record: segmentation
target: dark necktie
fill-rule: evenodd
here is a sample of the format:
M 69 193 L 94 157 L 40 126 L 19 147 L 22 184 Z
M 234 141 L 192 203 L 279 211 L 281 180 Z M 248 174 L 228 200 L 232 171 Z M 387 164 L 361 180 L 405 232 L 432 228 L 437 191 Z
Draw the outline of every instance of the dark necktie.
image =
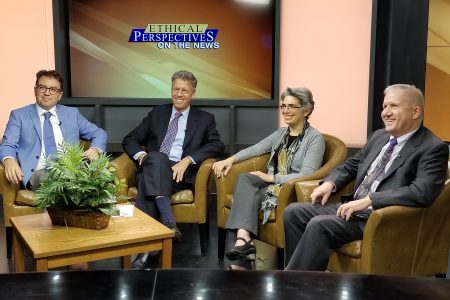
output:
M 175 116 L 172 120 L 169 125 L 165 136 L 160 148 L 160 152 L 164 153 L 167 155 L 169 155 L 172 146 L 176 136 L 178 129 L 178 123 L 179 119 L 182 115 L 182 113 L 176 111 Z
M 52 114 L 50 112 L 46 112 L 43 114 L 45 119 L 44 121 L 43 128 L 43 137 L 45 153 L 46 157 L 51 157 L 49 156 L 55 154 L 57 149 L 52 125 L 50 119 L 50 118 Z
M 389 145 L 382 157 L 371 174 L 367 175 L 359 186 L 354 195 L 354 199 L 361 199 L 365 197 L 369 194 L 370 188 L 376 179 L 380 176 L 385 173 L 384 170 L 391 157 L 394 148 L 397 144 L 397 140 L 398 139 L 394 138 L 389 141 Z

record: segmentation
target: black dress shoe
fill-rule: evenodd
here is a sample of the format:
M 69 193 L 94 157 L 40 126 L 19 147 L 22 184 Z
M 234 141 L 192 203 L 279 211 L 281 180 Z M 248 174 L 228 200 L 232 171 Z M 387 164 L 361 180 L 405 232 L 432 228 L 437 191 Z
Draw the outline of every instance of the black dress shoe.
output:
M 138 254 L 134 261 L 132 263 L 132 268 L 139 269 L 154 269 L 159 267 L 159 251 L 158 253 L 153 255 L 149 252 L 146 252 Z
M 245 242 L 246 243 L 240 246 L 236 246 L 226 251 L 226 256 L 228 259 L 233 261 L 238 260 L 242 258 L 245 258 L 250 261 L 254 261 L 256 256 L 256 248 L 253 243 L 253 239 L 247 241 L 243 238 L 239 237 L 237 240 L 241 240 Z
M 182 236 L 181 232 L 178 228 L 176 224 L 177 223 L 172 222 L 167 225 L 167 227 L 173 231 L 174 231 L 175 235 L 173 239 L 173 240 L 177 242 L 181 242 L 182 240 Z

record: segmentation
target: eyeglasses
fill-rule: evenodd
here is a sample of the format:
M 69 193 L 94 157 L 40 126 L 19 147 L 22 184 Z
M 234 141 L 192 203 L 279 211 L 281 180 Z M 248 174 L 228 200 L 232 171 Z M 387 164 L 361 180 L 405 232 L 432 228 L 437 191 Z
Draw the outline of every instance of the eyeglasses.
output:
M 60 93 L 61 91 L 60 89 L 53 87 L 48 87 L 44 85 L 36 85 L 35 87 L 39 92 L 44 93 L 48 90 L 51 95 L 54 95 Z
M 287 109 L 292 110 L 297 108 L 301 108 L 301 106 L 297 106 L 293 104 L 282 104 L 278 107 L 282 110 Z
M 184 95 L 186 95 L 190 93 L 192 91 L 190 90 L 177 88 L 173 88 L 172 91 L 173 94 L 179 94 L 180 92 Z

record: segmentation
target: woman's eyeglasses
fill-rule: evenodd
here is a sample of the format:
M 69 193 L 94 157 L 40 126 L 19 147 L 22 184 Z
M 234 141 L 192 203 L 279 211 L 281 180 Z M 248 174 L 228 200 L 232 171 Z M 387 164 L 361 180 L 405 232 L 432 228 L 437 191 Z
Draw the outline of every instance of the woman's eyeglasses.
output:
M 291 110 L 298 108 L 301 108 L 301 106 L 299 106 L 292 104 L 282 104 L 278 107 L 282 110 L 286 109 Z

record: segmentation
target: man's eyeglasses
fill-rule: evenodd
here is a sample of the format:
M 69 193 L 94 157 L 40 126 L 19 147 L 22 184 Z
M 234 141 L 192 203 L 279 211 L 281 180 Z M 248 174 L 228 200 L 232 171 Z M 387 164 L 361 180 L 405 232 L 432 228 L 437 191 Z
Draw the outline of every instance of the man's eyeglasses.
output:
M 180 92 L 184 95 L 186 95 L 190 93 L 192 91 L 190 90 L 177 88 L 173 88 L 172 91 L 173 94 L 177 94 L 177 96 Z
M 44 93 L 48 90 L 51 95 L 54 95 L 60 93 L 61 91 L 60 89 L 53 87 L 48 87 L 44 85 L 36 85 L 35 87 L 39 92 Z
M 287 109 L 292 110 L 297 108 L 301 108 L 301 106 L 297 106 L 293 104 L 282 104 L 279 106 L 281 110 Z

